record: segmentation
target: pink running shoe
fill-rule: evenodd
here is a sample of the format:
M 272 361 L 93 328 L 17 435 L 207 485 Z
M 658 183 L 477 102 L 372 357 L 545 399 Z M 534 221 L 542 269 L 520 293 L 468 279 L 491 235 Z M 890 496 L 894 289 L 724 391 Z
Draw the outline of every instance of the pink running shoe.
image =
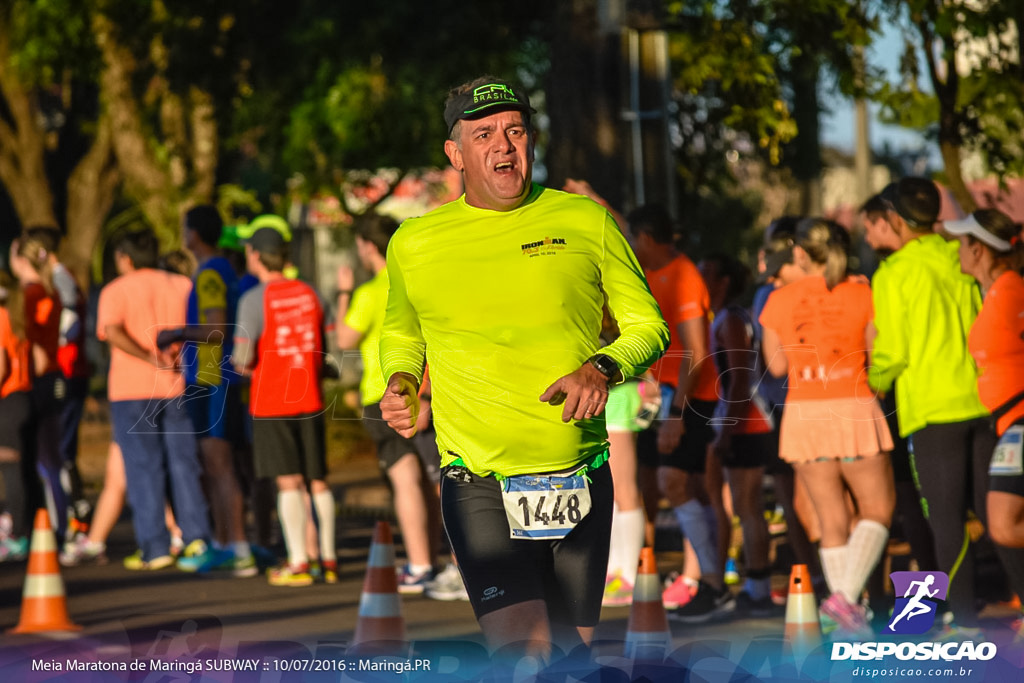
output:
M 833 593 L 821 604 L 821 611 L 836 622 L 841 629 L 853 634 L 871 633 L 864 609 L 858 605 L 852 605 L 839 593 Z
M 697 584 L 691 584 L 691 580 L 681 574 L 664 590 L 662 598 L 665 609 L 676 609 L 689 603 L 692 598 L 696 593 Z

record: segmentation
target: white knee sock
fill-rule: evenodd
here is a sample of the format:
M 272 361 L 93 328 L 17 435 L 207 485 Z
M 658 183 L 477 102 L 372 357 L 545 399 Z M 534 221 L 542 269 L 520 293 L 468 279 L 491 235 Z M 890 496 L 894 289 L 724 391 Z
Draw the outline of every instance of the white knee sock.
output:
M 642 507 L 624 512 L 618 511 L 614 514 L 618 521 L 618 538 L 613 538 L 613 543 L 617 543 L 619 547 L 619 566 L 622 577 L 632 585 L 636 583 L 640 553 L 644 543 L 644 515 Z
M 845 581 L 847 557 L 847 545 L 828 548 L 820 548 L 819 552 L 823 573 L 830 593 L 843 592 Z M 850 598 L 843 593 L 844 597 Z
M 308 560 L 305 538 L 306 510 L 302 494 L 299 490 L 286 490 L 278 492 L 278 511 L 289 559 L 289 564 L 293 566 L 306 564 Z
M 335 519 L 335 500 L 330 488 L 312 495 L 312 501 L 317 515 L 319 526 L 319 540 L 321 559 L 327 561 L 336 560 Z
M 712 531 L 708 526 L 703 507 L 698 500 L 694 499 L 674 508 L 675 515 L 684 535 L 690 542 L 695 552 L 702 574 L 715 574 L 717 561 L 716 543 Z
M 847 541 L 846 571 L 842 591 L 858 601 L 867 581 L 886 548 L 889 536 L 888 528 L 880 523 L 869 520 L 861 520 L 855 526 Z

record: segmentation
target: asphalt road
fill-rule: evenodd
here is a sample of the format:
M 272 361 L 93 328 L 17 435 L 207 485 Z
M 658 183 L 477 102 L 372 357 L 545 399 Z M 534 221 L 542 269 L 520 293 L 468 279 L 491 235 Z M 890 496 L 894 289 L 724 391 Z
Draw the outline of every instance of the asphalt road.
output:
M 217 575 L 194 576 L 171 569 L 155 572 L 129 572 L 119 561 L 134 550 L 129 522 L 121 521 L 110 541 L 111 564 L 63 568 L 68 614 L 82 629 L 77 633 L 18 635 L 0 636 L 0 683 L 8 681 L 287 681 L 291 680 L 442 681 L 478 680 L 489 671 L 490 661 L 468 602 L 437 602 L 421 596 L 401 597 L 407 641 L 398 658 L 357 658 L 349 647 L 357 622 L 368 549 L 375 518 L 385 514 L 386 494 L 369 462 L 353 463 L 331 478 L 339 504 L 340 582 L 300 588 L 270 587 L 263 577 L 240 579 Z M 597 645 L 587 662 L 557 665 L 536 681 L 630 681 L 857 680 L 853 669 L 862 662 L 832 662 L 828 643 L 800 662 L 787 657 L 782 647 L 784 618 L 727 620 L 699 626 L 672 623 L 669 660 L 644 664 L 622 658 L 630 608 L 605 608 L 597 632 Z M 996 661 L 974 663 L 972 674 L 931 677 L 935 680 L 1024 680 L 1023 648 L 1010 644 L 1009 612 L 989 612 L 986 637 L 1000 645 Z M 26 564 L 0 564 L 0 628 L 9 629 L 19 621 Z M 679 560 L 678 554 L 659 554 L 661 569 Z M 917 680 L 917 675 L 879 680 Z

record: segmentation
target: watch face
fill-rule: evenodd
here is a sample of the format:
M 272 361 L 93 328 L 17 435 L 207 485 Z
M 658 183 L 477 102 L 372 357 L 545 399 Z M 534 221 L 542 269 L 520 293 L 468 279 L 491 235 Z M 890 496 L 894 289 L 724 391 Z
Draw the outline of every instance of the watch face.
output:
M 602 354 L 592 357 L 592 364 L 603 374 L 608 378 L 612 378 L 617 374 L 619 369 L 617 363 L 609 356 Z

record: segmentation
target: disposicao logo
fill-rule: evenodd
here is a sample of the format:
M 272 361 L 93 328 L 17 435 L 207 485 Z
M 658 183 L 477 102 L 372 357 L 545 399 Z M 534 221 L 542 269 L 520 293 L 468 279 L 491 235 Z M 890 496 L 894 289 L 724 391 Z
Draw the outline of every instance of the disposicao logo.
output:
M 923 634 L 933 627 L 936 614 L 936 601 L 946 599 L 949 583 L 948 575 L 942 572 L 924 572 L 902 571 L 889 574 L 895 590 L 896 598 L 891 620 L 882 632 L 888 634 Z
M 918 572 L 904 571 L 889 574 L 895 589 L 896 600 L 890 621 L 882 634 L 920 635 L 931 629 L 935 621 L 937 601 L 946 599 L 949 583 L 948 575 L 942 572 Z M 993 659 L 997 653 L 997 646 L 990 642 L 975 643 L 971 641 L 961 642 L 833 642 L 830 657 L 832 661 L 852 660 L 856 661 L 881 660 L 887 657 L 894 657 L 902 661 L 912 660 L 925 661 L 985 661 Z

